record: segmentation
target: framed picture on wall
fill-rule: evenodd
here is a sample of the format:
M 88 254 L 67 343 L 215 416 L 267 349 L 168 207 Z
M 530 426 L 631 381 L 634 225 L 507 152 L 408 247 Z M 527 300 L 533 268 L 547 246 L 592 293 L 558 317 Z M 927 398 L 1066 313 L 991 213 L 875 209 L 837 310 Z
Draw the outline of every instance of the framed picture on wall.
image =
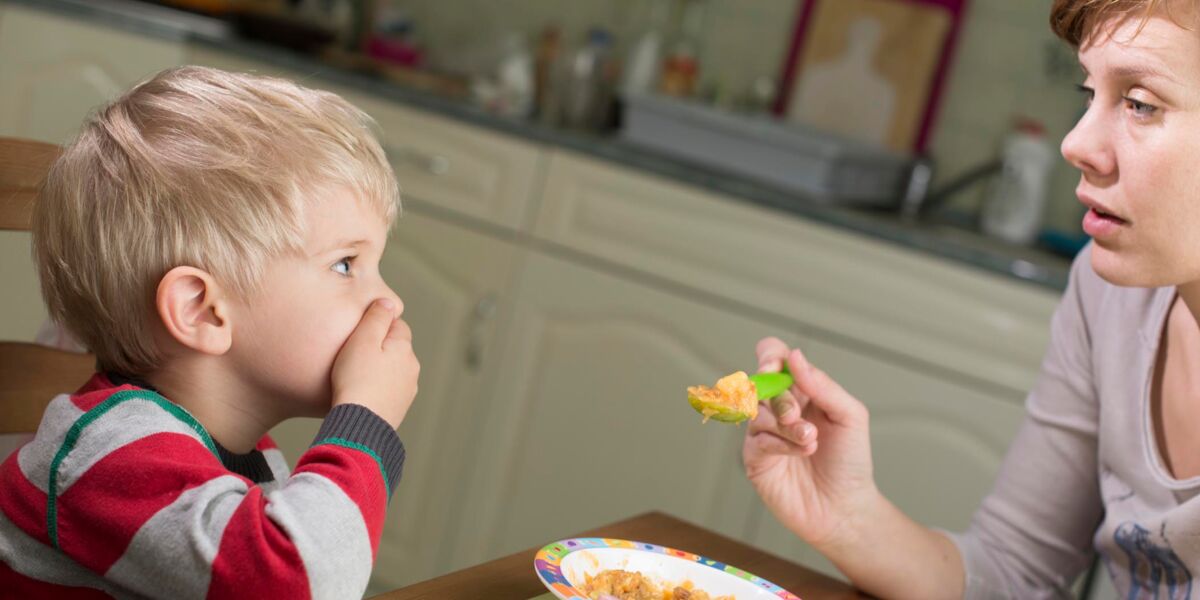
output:
M 801 0 L 773 111 L 781 118 L 906 154 L 924 152 L 929 141 L 949 63 L 958 35 L 967 0 Z

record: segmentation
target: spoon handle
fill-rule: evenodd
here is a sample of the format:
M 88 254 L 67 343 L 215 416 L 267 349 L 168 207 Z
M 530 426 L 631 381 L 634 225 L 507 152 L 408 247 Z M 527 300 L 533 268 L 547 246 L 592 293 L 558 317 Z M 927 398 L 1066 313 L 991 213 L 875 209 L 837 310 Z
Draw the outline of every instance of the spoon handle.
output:
M 759 400 L 766 401 L 778 396 L 789 389 L 794 383 L 793 377 L 785 369 L 783 372 L 771 373 L 758 373 L 748 377 L 755 384 Z

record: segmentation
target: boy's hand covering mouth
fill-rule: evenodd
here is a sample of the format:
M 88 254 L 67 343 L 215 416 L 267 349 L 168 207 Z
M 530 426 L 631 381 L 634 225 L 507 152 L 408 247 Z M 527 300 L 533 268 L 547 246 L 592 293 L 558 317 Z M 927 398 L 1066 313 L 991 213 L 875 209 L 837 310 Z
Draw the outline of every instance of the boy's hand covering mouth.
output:
M 344 344 L 335 360 L 331 374 L 334 406 L 346 403 L 360 404 L 371 410 L 395 428 L 402 422 L 417 393 L 420 366 L 412 346 L 412 333 L 407 323 L 401 319 L 393 302 L 385 298 L 375 301 L 368 307 L 358 325 Z

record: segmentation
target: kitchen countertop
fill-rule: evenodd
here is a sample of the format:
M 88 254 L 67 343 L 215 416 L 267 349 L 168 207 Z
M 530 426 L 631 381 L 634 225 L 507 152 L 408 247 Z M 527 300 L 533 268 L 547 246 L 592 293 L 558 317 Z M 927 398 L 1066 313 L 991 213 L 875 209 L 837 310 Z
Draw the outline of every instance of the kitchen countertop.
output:
M 613 137 L 583 134 L 547 127 L 530 121 L 496 116 L 468 103 L 409 88 L 396 83 L 329 65 L 313 57 L 257 42 L 239 39 L 223 21 L 132 0 L 7 0 L 11 4 L 24 5 L 156 37 L 196 43 L 295 70 L 411 106 L 538 143 L 564 148 L 749 202 L 965 264 L 1031 284 L 1055 290 L 1065 289 L 1070 263 L 1066 258 L 1038 249 L 1008 244 L 957 226 L 924 222 L 908 222 L 891 212 L 869 211 L 821 204 L 800 194 L 784 191 L 732 174 L 726 174 L 636 147 Z

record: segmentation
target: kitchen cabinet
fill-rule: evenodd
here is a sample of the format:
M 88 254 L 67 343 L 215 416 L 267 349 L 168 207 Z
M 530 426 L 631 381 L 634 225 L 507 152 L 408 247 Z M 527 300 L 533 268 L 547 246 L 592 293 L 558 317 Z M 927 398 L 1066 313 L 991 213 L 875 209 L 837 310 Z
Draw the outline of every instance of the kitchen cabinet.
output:
M 992 389 L 1018 403 L 1032 385 L 1048 335 L 1046 327 L 1058 295 L 862 235 L 847 232 L 718 195 L 702 189 L 564 151 L 554 151 L 549 162 L 542 205 L 534 231 L 538 238 L 646 273 L 670 285 L 681 285 L 739 304 L 745 311 L 771 313 L 802 328 L 873 348 L 919 368 Z
M 487 368 L 501 359 L 504 348 L 497 343 L 507 321 L 506 316 L 515 300 L 508 291 L 520 249 L 512 244 L 411 212 L 400 219 L 380 271 L 406 304 L 404 316 L 413 329 L 414 347 L 422 363 L 419 396 L 399 432 L 408 452 L 403 482 L 390 508 L 394 517 L 380 549 L 381 560 L 373 581 L 381 591 L 446 572 L 459 565 L 446 557 L 455 555 L 446 545 L 459 521 L 455 508 L 463 488 L 464 475 L 473 465 L 476 436 L 492 403 L 491 389 L 484 378 Z
M 380 126 L 380 140 L 394 167 L 405 198 L 437 207 L 512 230 L 526 230 L 536 208 L 536 185 L 540 181 L 545 151 L 531 143 L 404 107 L 395 102 L 339 88 L 330 88 L 372 116 Z
M 62 144 L 72 137 L 92 109 L 113 98 L 144 77 L 182 62 L 182 44 L 123 32 L 9 3 L 0 5 L 0 91 L 0 136 L 20 137 Z M 0 277 L 5 283 L 2 301 L 5 309 L 0 321 L 0 340 L 32 340 L 47 314 L 41 298 L 37 276 L 30 257 L 30 234 L 26 232 L 0 232 Z
M 62 144 L 69 140 L 92 109 L 117 96 L 139 81 L 161 70 L 183 64 L 184 46 L 181 42 L 158 39 L 122 31 L 9 3 L 0 14 L 0 80 L 4 93 L 0 95 L 0 135 L 22 137 Z
M 760 337 L 779 330 L 777 326 L 699 302 L 682 295 L 547 253 L 532 253 L 524 263 L 518 280 L 503 354 L 489 392 L 487 426 L 478 435 L 473 486 L 465 490 L 458 513 L 464 524 L 456 547 L 469 564 L 557 539 L 600 522 L 614 521 L 649 510 L 662 510 L 736 537 L 742 537 L 755 496 L 741 473 L 740 445 L 746 427 L 702 421 L 686 402 L 686 386 L 713 382 L 717 376 L 754 364 L 753 346 Z

